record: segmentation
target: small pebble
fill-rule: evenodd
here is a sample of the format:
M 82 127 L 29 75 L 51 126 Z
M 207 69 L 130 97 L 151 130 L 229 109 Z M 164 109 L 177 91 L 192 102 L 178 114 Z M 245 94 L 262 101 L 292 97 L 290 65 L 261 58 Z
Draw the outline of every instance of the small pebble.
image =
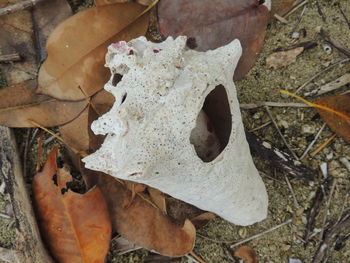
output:
M 293 32 L 291 36 L 292 39 L 298 39 L 300 37 L 300 33 L 298 32 Z
M 301 263 L 303 262 L 299 259 L 293 258 L 289 258 L 289 259 L 288 263 Z
M 315 131 L 315 127 L 308 124 L 306 124 L 302 126 L 301 129 L 301 133 L 306 134 L 314 134 L 316 130 Z

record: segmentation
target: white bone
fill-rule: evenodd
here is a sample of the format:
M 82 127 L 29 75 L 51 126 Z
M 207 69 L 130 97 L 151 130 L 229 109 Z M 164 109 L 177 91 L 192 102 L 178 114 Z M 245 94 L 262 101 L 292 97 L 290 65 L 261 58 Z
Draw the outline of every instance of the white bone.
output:
M 186 49 L 186 37 L 170 38 L 161 43 L 148 42 L 143 36 L 127 43 L 121 42 L 110 45 L 106 58 L 106 65 L 111 69 L 112 77 L 104 88 L 113 94 L 116 100 L 111 110 L 93 123 L 92 128 L 95 134 L 107 134 L 105 141 L 99 150 L 83 159 L 87 168 L 104 172 L 118 178 L 144 183 L 200 208 L 215 213 L 233 223 L 240 225 L 249 225 L 266 218 L 268 201 L 265 187 L 253 163 L 245 136 L 235 87 L 232 79 L 234 70 L 242 53 L 240 42 L 236 39 L 227 45 L 211 51 L 199 52 Z M 208 94 L 218 86 L 222 85 L 226 90 L 232 123 L 227 144 L 217 157 L 218 144 L 216 136 L 213 148 L 216 158 L 210 161 L 201 159 L 200 147 L 202 139 L 195 137 L 208 136 L 208 133 L 201 133 L 206 115 L 201 116 L 202 108 Z M 121 81 L 114 87 L 112 81 L 114 73 L 123 75 Z M 223 131 L 216 127 L 218 136 Z

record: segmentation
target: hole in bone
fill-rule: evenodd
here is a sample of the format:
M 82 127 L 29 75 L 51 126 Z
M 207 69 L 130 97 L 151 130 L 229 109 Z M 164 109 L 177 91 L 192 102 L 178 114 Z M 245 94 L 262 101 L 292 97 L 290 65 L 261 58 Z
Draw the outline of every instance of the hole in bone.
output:
M 123 76 L 123 75 L 117 73 L 113 75 L 112 81 L 112 85 L 115 86 L 120 82 Z
M 223 85 L 218 85 L 210 92 L 206 98 L 202 108 L 197 117 L 196 126 L 191 132 L 190 141 L 194 147 L 199 158 L 206 162 L 211 162 L 224 150 L 228 143 L 232 127 L 232 118 L 230 108 L 226 91 Z
M 122 98 L 121 103 L 121 104 L 126 100 L 127 94 L 128 93 L 125 93 Z

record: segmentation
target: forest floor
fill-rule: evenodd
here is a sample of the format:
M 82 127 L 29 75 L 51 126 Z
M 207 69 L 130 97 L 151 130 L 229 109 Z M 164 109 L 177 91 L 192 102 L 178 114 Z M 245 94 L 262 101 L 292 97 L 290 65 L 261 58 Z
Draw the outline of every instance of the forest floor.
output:
M 234 262 L 227 254 L 228 246 L 240 240 L 254 235 L 291 219 L 291 223 L 246 243 L 256 251 L 260 262 L 287 262 L 291 259 L 298 259 L 304 263 L 311 262 L 320 244 L 322 231 L 326 231 L 350 206 L 350 172 L 340 160 L 343 156 L 350 162 L 350 145 L 337 136 L 330 144 L 313 157 L 308 155 L 301 161 L 317 171 L 321 164 L 327 163 L 328 177 L 332 178 L 333 194 L 328 195 L 321 205 L 321 210 L 316 222 L 316 234 L 304 245 L 303 237 L 305 232 L 308 209 L 313 205 L 313 198 L 319 185 L 323 184 L 325 177 L 321 174 L 312 182 L 306 183 L 301 180 L 289 178 L 295 199 L 285 179 L 288 174 L 283 174 L 268 165 L 267 161 L 255 159 L 256 165 L 266 186 L 269 198 L 268 218 L 249 227 L 236 226 L 218 217 L 198 231 L 194 252 L 207 263 L 227 263 Z M 320 71 L 347 57 L 333 47 L 330 53 L 325 42 L 317 32 L 317 27 L 322 26 L 334 39 L 350 50 L 350 27 L 340 12 L 339 3 L 345 15 L 350 19 L 350 4 L 348 0 L 337 0 L 335 1 L 310 1 L 287 18 L 287 25 L 273 18 L 268 26 L 264 45 L 255 65 L 245 78 L 235 82 L 240 103 L 254 103 L 263 101 L 286 102 L 297 102 L 293 98 L 282 95 L 278 90 L 283 89 L 293 92 Z M 324 123 L 313 108 L 270 107 L 271 112 L 287 141 L 297 156 L 301 156 Z M 292 65 L 276 70 L 270 69 L 266 66 L 266 57 L 279 47 L 286 47 L 305 41 L 317 41 L 317 47 L 303 52 Z M 350 71 L 350 63 L 343 63 L 323 73 L 303 89 L 305 93 L 336 79 Z M 251 130 L 271 121 L 264 107 L 250 110 L 241 110 L 246 129 Z M 113 241 L 107 262 L 142 262 L 149 252 L 141 249 L 121 256 L 117 255 Z M 269 141 L 278 148 L 288 151 L 273 124 L 269 124 L 253 132 L 259 136 Z M 0 218 L 0 246 L 10 248 L 14 242 L 15 231 L 8 219 Z M 350 241 L 348 240 L 343 248 L 337 251 L 331 246 L 328 262 L 350 263 Z M 334 133 L 326 126 L 311 150 L 314 150 Z M 8 197 L 0 192 L 0 212 L 6 213 L 9 203 Z M 349 84 L 333 93 L 338 94 L 350 89 Z M 299 38 L 292 38 L 293 31 L 300 33 Z M 189 262 L 185 256 L 180 262 Z M 328 212 L 325 206 L 328 202 Z M 322 223 L 326 220 L 329 224 Z M 349 230 L 343 234 L 349 234 Z

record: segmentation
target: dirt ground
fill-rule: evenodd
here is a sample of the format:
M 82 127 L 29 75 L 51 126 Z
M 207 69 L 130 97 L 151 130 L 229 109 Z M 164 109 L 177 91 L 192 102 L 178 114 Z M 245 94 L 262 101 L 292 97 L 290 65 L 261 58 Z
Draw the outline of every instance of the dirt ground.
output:
M 344 46 L 350 50 L 350 28 L 339 10 L 338 3 L 346 15 L 350 20 L 350 0 L 335 0 L 335 1 L 309 1 L 304 10 L 301 8 L 287 18 L 287 25 L 273 19 L 268 27 L 264 46 L 255 66 L 244 79 L 235 82 L 238 92 L 238 98 L 241 103 L 252 103 L 262 101 L 289 102 L 298 102 L 294 99 L 280 94 L 279 90 L 284 89 L 294 92 L 300 86 L 317 73 L 332 64 L 347 57 L 333 48 L 331 52 L 325 52 L 325 43 L 315 29 L 320 25 L 329 32 L 331 36 Z M 254 159 L 261 174 L 269 196 L 269 210 L 267 219 L 251 226 L 245 227 L 236 226 L 218 217 L 210 222 L 207 226 L 199 230 L 194 252 L 206 262 L 213 263 L 227 263 L 234 262 L 227 254 L 229 245 L 291 219 L 291 223 L 245 244 L 255 249 L 261 262 L 274 263 L 287 262 L 291 259 L 298 259 L 304 263 L 312 262 L 313 257 L 320 243 L 320 233 L 316 233 L 312 239 L 305 245 L 303 239 L 307 215 L 317 188 L 323 181 L 322 174 L 311 183 L 306 183 L 300 180 L 290 179 L 299 206 L 296 206 L 285 179 L 287 175 L 276 171 L 262 160 Z M 326 214 L 324 202 L 316 223 L 316 231 L 322 231 L 323 221 L 327 213 L 327 222 L 331 220 L 336 221 L 344 211 L 350 208 L 350 199 L 348 195 L 350 187 L 350 171 L 338 160 L 345 156 L 350 162 L 350 145 L 337 136 L 330 144 L 314 157 L 307 156 L 302 162 L 318 170 L 321 163 L 328 163 L 328 176 L 335 178 L 334 194 L 329 201 L 329 210 Z M 315 135 L 324 123 L 312 108 L 282 108 L 270 108 L 287 141 L 299 157 L 310 143 L 310 138 Z M 266 68 L 266 57 L 279 47 L 286 47 L 302 41 L 317 41 L 318 46 L 299 55 L 295 64 L 276 70 Z M 341 76 L 350 71 L 350 63 L 341 64 L 322 74 L 303 89 L 309 91 Z M 242 110 L 245 127 L 251 130 L 269 121 L 269 117 L 263 107 L 252 110 Z M 142 262 L 149 252 L 141 250 L 121 256 L 117 255 L 113 242 L 107 262 Z M 0 218 L 0 246 L 10 248 L 14 242 L 13 238 L 15 233 L 11 220 Z M 254 132 L 258 135 L 270 141 L 279 148 L 287 151 L 274 126 L 271 124 Z M 339 252 L 331 248 L 329 262 L 350 263 L 350 240 Z M 333 133 L 327 126 L 321 134 L 312 150 L 329 138 Z M 8 202 L 6 194 L 0 194 L 0 212 L 5 213 Z M 346 85 L 332 94 L 337 94 L 349 90 L 350 86 Z M 301 34 L 298 39 L 292 38 L 293 31 Z M 317 2 L 324 15 L 324 20 L 318 12 Z M 342 234 L 349 234 L 349 228 Z M 181 262 L 189 262 L 185 257 Z

